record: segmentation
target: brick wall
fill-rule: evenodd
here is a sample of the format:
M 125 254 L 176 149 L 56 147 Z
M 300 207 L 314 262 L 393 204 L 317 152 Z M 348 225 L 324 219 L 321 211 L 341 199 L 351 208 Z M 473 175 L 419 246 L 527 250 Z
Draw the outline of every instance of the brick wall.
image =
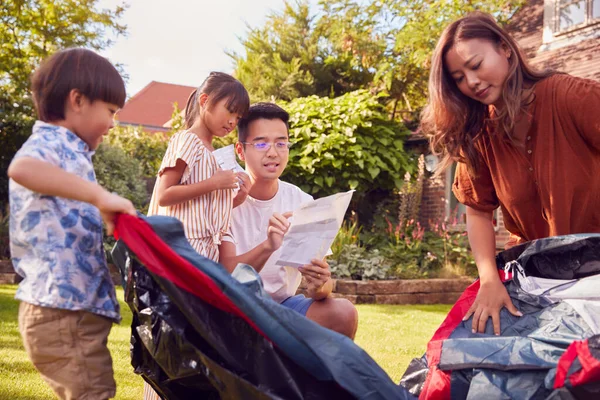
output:
M 577 41 L 577 37 L 582 35 L 600 31 L 600 24 L 575 31 L 567 35 L 555 38 L 552 42 L 544 43 L 544 0 L 531 0 L 510 20 L 509 30 L 525 52 L 534 67 L 541 68 L 551 68 L 577 76 L 600 81 L 600 40 L 598 37 Z M 564 45 L 570 41 L 574 42 L 569 45 Z
M 422 226 L 428 228 L 430 222 L 443 221 L 446 217 L 446 181 L 445 176 L 446 175 L 436 178 L 431 177 L 425 180 L 423 185 L 422 200 L 420 210 L 420 221 Z

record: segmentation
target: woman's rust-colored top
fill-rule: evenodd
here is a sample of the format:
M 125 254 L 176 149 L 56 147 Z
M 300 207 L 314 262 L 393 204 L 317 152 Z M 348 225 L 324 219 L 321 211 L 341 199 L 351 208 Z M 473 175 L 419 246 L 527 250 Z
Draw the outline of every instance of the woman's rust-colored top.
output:
M 523 146 L 517 146 L 496 135 L 487 135 L 477 144 L 483 163 L 476 177 L 471 177 L 464 163 L 458 164 L 452 190 L 460 203 L 481 211 L 491 211 L 501 206 L 505 227 L 511 234 L 506 248 L 529 240 L 565 234 L 600 232 L 600 83 L 557 73 L 538 82 L 534 87 L 535 98 L 530 107 L 532 118 L 528 131 L 522 134 Z

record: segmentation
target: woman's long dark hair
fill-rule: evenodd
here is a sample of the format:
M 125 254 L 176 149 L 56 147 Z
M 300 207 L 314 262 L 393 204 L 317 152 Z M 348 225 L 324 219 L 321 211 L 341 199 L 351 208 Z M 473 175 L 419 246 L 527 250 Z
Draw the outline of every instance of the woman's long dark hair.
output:
M 477 140 L 490 123 L 494 124 L 495 132 L 512 141 L 512 133 L 517 117 L 531 100 L 522 98 L 524 86 L 532 84 L 555 73 L 551 71 L 540 72 L 531 68 L 517 43 L 503 28 L 499 26 L 491 15 L 480 12 L 474 12 L 450 24 L 443 32 L 438 42 L 433 55 L 429 81 L 429 92 L 428 103 L 422 113 L 421 124 L 422 131 L 429 137 L 432 152 L 442 157 L 437 172 L 440 173 L 455 161 L 466 163 L 470 175 L 476 175 L 480 165 L 476 145 Z M 445 64 L 445 57 L 449 50 L 458 42 L 471 39 L 480 39 L 487 40 L 498 46 L 505 46 L 509 51 L 509 72 L 502 91 L 503 108 L 495 111 L 494 118 L 490 119 L 489 106 L 472 99 L 461 93 Z

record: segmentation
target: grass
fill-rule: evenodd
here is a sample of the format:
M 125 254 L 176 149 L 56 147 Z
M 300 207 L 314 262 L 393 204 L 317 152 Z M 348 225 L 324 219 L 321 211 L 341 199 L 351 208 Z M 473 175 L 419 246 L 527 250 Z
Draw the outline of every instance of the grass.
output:
M 0 285 L 0 399 L 24 400 L 45 399 L 52 399 L 56 398 L 51 390 L 34 368 L 27 356 L 23 347 L 17 320 L 19 302 L 13 298 L 18 285 Z M 108 344 L 112 355 L 117 387 L 116 399 L 138 400 L 142 398 L 143 379 L 134 374 L 130 362 L 129 348 L 130 336 L 131 313 L 127 305 L 121 301 L 121 307 L 123 319 L 120 325 L 113 325 L 109 338 Z M 123 289 L 118 292 L 119 299 L 123 299 Z
M 394 382 L 398 382 L 412 358 L 421 356 L 425 352 L 426 344 L 449 310 L 450 305 L 405 305 L 358 305 L 359 327 L 356 339 L 356 343 L 369 353 L 390 376 Z M 53 394 L 29 361 L 23 348 L 17 322 L 18 302 L 14 298 L 17 285 L 0 285 L 0 378 L 0 399 L 28 400 L 41 399 L 54 399 Z M 143 380 L 133 372 L 130 362 L 129 346 L 130 334 L 131 314 L 127 305 L 121 301 L 122 324 L 113 326 L 109 339 L 109 348 L 112 354 L 117 386 L 116 399 L 142 399 Z M 123 299 L 123 290 L 118 288 L 118 298 Z
M 428 342 L 451 308 L 451 305 L 358 305 L 359 319 L 359 326 L 355 341 L 361 347 L 387 372 L 394 382 L 398 383 L 409 363 L 414 357 L 421 357 L 424 353 Z

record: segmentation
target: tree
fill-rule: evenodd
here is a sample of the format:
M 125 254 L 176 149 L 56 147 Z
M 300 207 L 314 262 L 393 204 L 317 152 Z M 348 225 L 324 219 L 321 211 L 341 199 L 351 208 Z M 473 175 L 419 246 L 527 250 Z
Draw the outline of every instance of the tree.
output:
M 123 35 L 127 29 L 119 21 L 125 9 L 124 5 L 118 6 L 113 10 L 106 9 L 98 10 L 98 0 L 3 0 L 0 9 L 0 83 L 0 140 L 2 144 L 0 151 L 0 170 L 6 171 L 11 160 L 15 153 L 29 135 L 35 118 L 32 102 L 29 93 L 29 77 L 40 61 L 57 50 L 70 47 L 85 47 L 100 51 L 113 43 L 108 34 Z M 7 201 L 8 184 L 6 174 L 2 173 L 0 177 L 0 207 Z
M 371 86 L 387 92 L 393 105 L 393 113 L 402 108 L 409 112 L 419 110 L 426 100 L 430 58 L 443 29 L 451 22 L 475 10 L 492 13 L 500 23 L 504 23 L 524 4 L 524 0 L 382 0 L 375 2 L 367 2 L 356 0 L 320 0 L 320 5 L 324 14 L 323 18 L 337 32 L 343 32 L 344 35 L 331 36 L 339 48 L 340 43 L 351 42 L 356 50 L 356 57 L 367 62 L 365 67 L 376 71 Z
M 327 38 L 328 32 L 324 30 L 319 19 L 312 15 L 307 1 L 297 1 L 293 3 L 285 1 L 284 11 L 277 13 L 273 13 L 267 17 L 267 21 L 262 28 L 250 28 L 247 38 L 241 40 L 246 52 L 242 55 L 235 53 L 230 54 L 235 64 L 235 75 L 246 87 L 254 99 L 263 100 L 279 99 L 288 101 L 295 98 L 313 95 L 324 96 L 338 96 L 358 89 L 365 86 L 371 80 L 373 73 L 352 64 L 351 49 L 332 49 Z
M 381 99 L 389 105 L 389 112 L 394 116 L 401 110 L 416 114 L 424 104 L 427 92 L 427 84 L 431 54 L 442 31 L 449 23 L 471 11 L 480 10 L 494 14 L 500 22 L 506 22 L 524 2 L 523 0 L 381 0 L 373 2 L 362 0 L 320 0 L 317 12 L 311 13 L 307 2 L 286 3 L 283 12 L 271 14 L 262 28 L 251 29 L 243 42 L 245 55 L 233 54 L 237 76 L 256 99 L 290 99 L 312 95 L 335 97 L 362 88 L 387 93 L 388 97 Z

